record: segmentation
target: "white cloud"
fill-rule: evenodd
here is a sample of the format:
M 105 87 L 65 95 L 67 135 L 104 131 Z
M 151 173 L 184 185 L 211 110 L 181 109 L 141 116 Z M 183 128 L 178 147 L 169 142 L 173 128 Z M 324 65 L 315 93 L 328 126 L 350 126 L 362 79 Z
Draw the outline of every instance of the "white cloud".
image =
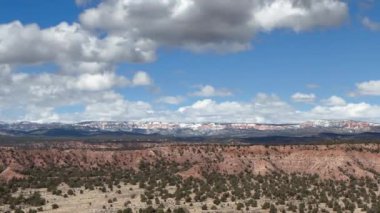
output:
M 156 100 L 157 102 L 162 103 L 174 105 L 177 105 L 183 102 L 184 100 L 185 99 L 181 96 L 163 96 L 165 97 L 161 97 Z
M 380 106 L 376 105 L 372 105 L 367 103 L 347 103 L 346 105 L 334 106 L 317 106 L 309 112 L 304 113 L 306 118 L 321 119 L 348 119 L 359 120 L 376 121 L 380 122 Z
M 190 95 L 194 96 L 205 97 L 211 97 L 220 96 L 218 97 L 232 96 L 233 94 L 232 92 L 227 89 L 222 88 L 220 89 L 214 88 L 213 86 L 209 85 L 205 85 L 203 86 L 199 86 L 199 90 L 192 93 Z
M 356 95 L 366 95 L 379 96 L 380 94 L 380 80 L 375 80 L 371 81 L 363 82 L 356 84 L 357 90 Z
M 102 30 L 116 35 L 122 33 L 128 32 L 136 37 L 152 40 L 159 44 L 184 48 L 196 51 L 209 51 L 228 52 L 241 51 L 250 48 L 251 41 L 257 32 L 264 31 L 269 31 L 280 28 L 290 29 L 298 32 L 318 27 L 329 27 L 341 24 L 348 15 L 348 7 L 344 1 L 336 0 L 322 0 L 318 1 L 312 0 L 228 0 L 222 2 L 218 0 L 146 0 L 142 1 L 128 0 L 114 0 L 112 1 L 104 1 L 95 8 L 87 9 L 80 17 L 81 23 L 88 29 Z
M 92 119 L 98 120 L 95 117 L 101 113 L 101 106 L 105 107 L 108 103 L 110 108 L 103 108 L 104 113 L 110 110 L 114 110 L 125 106 L 125 110 L 119 117 L 124 119 L 133 118 L 142 114 L 139 110 L 144 111 L 146 105 L 136 102 L 131 102 L 124 99 L 123 96 L 112 90 L 117 87 L 138 86 L 132 84 L 126 77 L 117 75 L 113 72 L 97 73 L 68 73 L 64 72 L 50 73 L 42 73 L 28 74 L 11 70 L 9 65 L 2 65 L 0 68 L 0 108 L 1 120 L 19 120 L 42 121 L 74 121 Z M 84 107 L 86 111 L 74 114 L 58 113 L 55 109 L 75 105 L 79 105 Z M 112 116 L 118 112 L 110 112 L 109 118 L 117 118 L 117 116 Z M 95 113 L 92 117 L 90 112 Z M 104 115 L 100 118 L 107 118 Z M 96 109 L 99 111 L 97 114 Z
M 84 62 L 94 62 L 99 63 L 104 62 L 111 63 L 123 61 L 140 62 L 152 61 L 155 57 L 155 47 L 154 43 L 146 39 L 137 39 L 125 34 L 116 36 L 112 35 L 103 38 L 99 38 L 82 28 L 80 24 L 75 23 L 71 25 L 67 23 L 63 22 L 56 26 L 44 29 L 41 29 L 37 24 L 24 25 L 17 21 L 6 24 L 0 25 L 0 63 L 19 64 L 27 64 L 51 62 L 61 63 Z
M 0 76 L 8 76 L 10 74 L 11 70 L 11 69 L 10 65 L 6 64 L 0 64 Z
M 146 0 L 142 1 L 128 0 L 113 0 L 111 1 L 101 1 L 96 7 L 87 9 L 80 15 L 80 23 L 69 24 L 65 22 L 48 28 L 41 28 L 36 24 L 25 25 L 18 21 L 0 25 L 0 63 L 17 64 L 34 64 L 51 62 L 60 64 L 91 63 L 146 62 L 155 60 L 155 54 L 158 47 L 165 46 L 171 46 L 199 51 L 235 52 L 248 49 L 256 33 L 281 28 L 291 29 L 297 32 L 317 27 L 328 27 L 341 24 L 348 15 L 346 2 L 338 0 L 266 0 L 227 0 L 222 3 L 218 0 Z M 76 0 L 76 4 L 84 4 L 90 0 Z
M 298 1 L 296 0 L 270 0 L 265 4 L 254 13 L 254 17 L 258 25 L 266 31 L 270 31 L 277 28 L 289 28 L 297 32 L 317 27 L 328 27 L 335 26 L 343 22 L 346 18 L 348 9 L 346 4 L 340 1 L 322 0 L 317 1 L 309 0 Z
M 62 72 L 69 74 L 86 73 L 92 73 L 92 74 L 108 72 L 113 72 L 115 68 L 110 63 L 100 62 L 60 62 L 58 63 L 60 67 Z
M 243 117 L 240 115 L 247 115 L 252 110 L 249 104 L 240 103 L 236 102 L 226 102 L 218 103 L 210 99 L 203 99 L 205 100 L 200 100 L 189 106 L 182 107 L 178 109 L 177 114 L 178 112 L 178 117 L 182 117 L 186 120 L 192 120 L 200 122 L 213 120 L 214 121 L 218 121 L 220 122 L 230 120 L 237 120 L 235 119 L 241 120 L 243 119 L 247 121 L 257 121 L 257 118 L 255 116 Z
M 324 105 L 331 106 L 342 106 L 346 105 L 346 101 L 342 98 L 337 96 L 331 96 L 331 97 L 325 100 L 322 100 L 322 102 Z
M 54 107 L 44 107 L 28 106 L 26 110 L 27 113 L 26 113 L 24 117 L 22 117 L 22 120 L 37 122 L 42 122 L 40 123 L 47 122 L 60 122 L 63 120 L 62 119 L 59 114 L 55 113 L 54 111 Z
M 115 120 L 139 120 L 151 116 L 152 110 L 150 104 L 141 101 L 133 102 L 128 101 L 124 99 L 120 94 L 112 93 L 105 93 L 99 98 L 101 99 L 94 102 L 90 103 L 86 105 L 85 110 L 81 115 L 82 120 L 108 120 L 106 121 Z
M 102 98 L 90 104 L 86 108 L 85 112 L 78 115 L 73 119 L 92 120 L 146 120 L 163 121 L 186 122 L 242 122 L 265 123 L 297 123 L 310 120 L 325 119 L 342 119 L 365 120 L 369 121 L 380 122 L 380 106 L 366 103 L 350 103 L 334 105 L 318 105 L 309 110 L 299 111 L 275 95 L 271 95 L 260 93 L 256 97 L 252 102 L 246 102 L 228 101 L 220 102 L 210 99 L 204 99 L 196 101 L 190 105 L 180 107 L 176 110 L 157 111 L 150 104 L 143 102 L 130 102 L 115 94 L 111 95 L 111 98 Z
M 117 76 L 113 73 L 106 73 L 90 74 L 87 73 L 80 75 L 76 81 L 72 82 L 68 82 L 70 88 L 70 86 L 72 86 L 77 88 L 81 90 L 85 90 L 96 91 L 110 89 L 116 86 L 125 86 L 129 84 L 129 80 L 121 76 Z
M 362 20 L 362 24 L 367 28 L 373 31 L 380 31 L 380 23 L 378 22 L 373 21 L 369 18 L 368 17 L 364 17 Z
M 1 66 L 0 108 L 1 119 L 6 121 L 23 120 L 46 122 L 59 121 L 67 122 L 89 120 L 152 120 L 186 122 L 198 121 L 203 122 L 209 121 L 220 122 L 247 122 L 270 123 L 294 123 L 317 119 L 349 119 L 375 121 L 380 122 L 380 106 L 366 103 L 349 103 L 337 96 L 333 96 L 309 110 L 298 110 L 275 95 L 260 93 L 250 102 L 226 101 L 218 102 L 208 98 L 199 100 L 189 105 L 179 106 L 177 110 L 158 110 L 148 103 L 139 101 L 129 101 L 122 95 L 113 91 L 106 86 L 93 87 L 89 84 L 83 88 L 73 86 L 67 82 L 79 82 L 76 76 L 46 73 L 37 75 L 14 72 L 6 66 Z M 77 105 L 83 106 L 81 110 L 73 112 L 62 112 L 56 111 L 57 108 Z M 179 104 L 181 96 L 168 97 L 162 97 L 160 101 L 172 104 Z
M 309 110 L 300 111 L 280 99 L 276 95 L 258 94 L 254 101 L 249 103 L 239 102 L 219 102 L 209 99 L 200 100 L 188 106 L 180 107 L 176 113 L 170 112 L 171 116 L 166 117 L 176 121 L 204 121 L 227 122 L 247 122 L 270 123 L 296 123 L 310 120 L 325 119 L 348 119 L 374 121 L 380 122 L 380 106 L 366 103 L 343 103 L 342 100 L 337 97 L 331 98 L 330 99 L 337 102 L 322 105 L 318 105 Z
M 219 103 L 211 99 L 205 99 L 197 101 L 189 106 L 180 107 L 177 111 L 176 118 L 189 121 L 199 121 L 203 122 L 205 121 L 228 122 L 234 121 L 235 122 L 257 122 L 278 123 L 291 120 L 289 118 L 294 118 L 299 119 L 295 115 L 296 113 L 288 104 L 282 101 L 275 95 L 269 95 L 262 93 L 258 94 L 253 102 L 243 103 L 245 102 L 228 101 Z
M 297 92 L 298 93 L 293 94 L 291 98 L 294 99 L 292 100 L 296 102 L 307 103 L 312 103 L 314 102 L 316 98 L 315 94 L 310 93 L 310 94 L 301 93 Z
M 142 71 L 137 71 L 139 72 L 135 73 L 134 78 L 133 76 L 132 82 L 134 86 L 147 86 L 152 84 L 153 83 L 151 78 L 150 77 L 147 73 Z

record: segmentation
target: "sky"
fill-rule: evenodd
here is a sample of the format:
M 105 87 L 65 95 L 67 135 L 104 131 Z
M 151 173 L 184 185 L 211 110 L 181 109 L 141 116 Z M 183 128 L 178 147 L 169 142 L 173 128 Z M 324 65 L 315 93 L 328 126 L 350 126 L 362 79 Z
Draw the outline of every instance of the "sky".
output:
M 371 0 L 167 0 L 5 0 L 0 2 L 0 121 L 11 122 L 23 121 L 44 122 L 74 122 L 94 120 L 186 122 L 241 122 L 264 123 L 293 123 L 322 119 L 347 119 L 380 122 L 380 1 Z

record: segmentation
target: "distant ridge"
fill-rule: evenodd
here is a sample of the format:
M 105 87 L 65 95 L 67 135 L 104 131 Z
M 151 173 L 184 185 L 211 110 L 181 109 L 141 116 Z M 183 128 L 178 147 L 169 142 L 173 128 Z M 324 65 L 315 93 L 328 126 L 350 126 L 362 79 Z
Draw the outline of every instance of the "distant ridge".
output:
M 69 124 L 61 123 L 45 123 L 23 122 L 8 123 L 0 122 L 0 135 L 21 136 L 43 136 L 60 137 L 67 136 L 80 137 L 102 135 L 126 135 L 130 134 L 135 135 L 150 135 L 155 134 L 164 136 L 179 137 L 235 137 L 239 138 L 262 137 L 278 136 L 289 137 L 300 137 L 321 136 L 321 134 L 341 134 L 345 135 L 369 133 L 380 133 L 380 125 L 375 123 L 349 120 L 314 120 L 296 124 L 271 124 L 249 123 L 216 123 L 212 122 L 198 123 L 178 123 L 147 121 L 136 122 L 134 121 L 89 121 Z

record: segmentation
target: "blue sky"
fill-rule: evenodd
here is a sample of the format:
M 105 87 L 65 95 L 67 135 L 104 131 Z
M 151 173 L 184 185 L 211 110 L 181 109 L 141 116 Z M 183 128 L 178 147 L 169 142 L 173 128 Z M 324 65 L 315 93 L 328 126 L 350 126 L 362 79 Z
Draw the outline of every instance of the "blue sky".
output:
M 236 31 L 221 27 L 212 31 L 214 25 L 227 26 L 235 11 L 219 11 L 223 13 L 230 12 L 230 17 L 223 17 L 218 13 L 209 15 L 192 12 L 195 7 L 209 9 L 218 6 L 206 5 L 195 0 L 190 7 L 185 5 L 192 0 L 172 0 L 170 5 L 160 1 L 156 5 L 149 0 L 134 4 L 129 0 L 107 1 L 88 1 L 60 0 L 52 1 L 2 0 L 0 4 L 0 49 L 0 63 L 5 74 L 0 76 L 6 85 L 0 95 L 0 120 L 12 121 L 25 120 L 45 122 L 56 121 L 69 122 L 83 120 L 140 120 L 262 122 L 299 122 L 311 119 L 354 119 L 380 122 L 380 76 L 379 72 L 380 32 L 380 3 L 371 0 L 353 1 L 326 0 L 314 6 L 304 6 L 314 1 L 304 0 L 305 5 L 297 5 L 291 0 L 283 1 L 280 9 L 284 17 L 275 17 L 274 13 L 264 13 L 274 9 L 279 0 L 273 0 L 267 5 L 254 4 L 251 10 L 256 12 L 254 19 L 248 21 L 243 17 L 236 17 L 237 22 L 231 28 L 238 26 Z M 120 11 L 117 2 L 135 10 L 141 10 L 152 4 L 152 13 L 165 9 L 180 13 L 179 17 L 145 17 L 128 11 Z M 88 41 L 87 37 L 98 42 L 94 48 L 98 51 L 108 53 L 103 56 L 89 56 L 83 43 Z M 58 34 L 48 31 L 58 28 L 61 22 L 67 22 L 67 26 L 60 29 L 71 33 L 74 28 L 79 35 L 66 34 L 61 40 Z M 129 42 L 116 51 L 108 37 Z M 208 30 L 192 25 L 193 18 L 206 17 L 204 23 Z M 129 17 L 122 20 L 103 14 L 108 9 Z M 97 64 L 93 71 L 79 68 L 79 63 Z M 12 31 L 6 26 L 10 26 L 19 20 L 17 31 Z M 16 43 L 8 37 L 18 34 Z M 188 24 L 187 29 L 175 24 Z M 162 22 L 154 22 L 153 18 L 161 18 Z M 132 52 L 142 48 L 145 52 Z M 27 26 L 38 27 L 32 31 Z M 81 47 L 84 53 L 76 53 Z M 246 4 L 247 0 L 238 0 Z M 245 30 L 249 33 L 238 33 Z

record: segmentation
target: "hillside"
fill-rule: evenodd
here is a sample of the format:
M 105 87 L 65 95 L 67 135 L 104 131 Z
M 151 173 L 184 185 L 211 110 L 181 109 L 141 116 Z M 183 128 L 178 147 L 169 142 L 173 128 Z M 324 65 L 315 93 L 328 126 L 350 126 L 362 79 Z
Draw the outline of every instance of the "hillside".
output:
M 66 142 L 36 143 L 29 146 L 17 144 L 0 147 L 0 212 L 14 211 L 19 212 L 35 212 L 39 211 L 56 212 L 156 212 L 231 212 L 239 211 L 255 212 L 378 212 L 380 208 L 379 184 L 380 180 L 380 146 L 376 144 L 297 145 L 282 145 L 272 146 L 252 145 L 192 144 L 138 143 L 133 145 L 121 143 L 86 143 L 85 142 Z
M 109 166 L 127 169 L 136 169 L 142 161 L 154 163 L 164 161 L 177 163 L 181 165 L 186 163 L 191 167 L 184 174 L 189 176 L 199 177 L 203 171 L 215 171 L 227 174 L 237 174 L 244 171 L 249 171 L 255 174 L 267 174 L 272 172 L 316 174 L 323 178 L 329 178 L 343 180 L 352 177 L 358 178 L 367 176 L 372 177 L 380 172 L 380 161 L 379 144 L 365 144 L 317 145 L 261 146 L 235 145 L 226 145 L 210 144 L 206 145 L 196 144 L 184 144 L 180 145 L 166 144 L 147 144 L 134 147 L 130 147 L 116 143 L 92 145 L 87 143 L 73 142 L 71 143 L 58 143 L 53 146 L 23 149 L 15 147 L 0 148 L 0 166 L 4 168 L 11 168 L 15 170 L 32 168 L 67 167 L 78 167 L 84 170 L 98 167 Z M 18 167 L 12 168 L 15 164 Z

